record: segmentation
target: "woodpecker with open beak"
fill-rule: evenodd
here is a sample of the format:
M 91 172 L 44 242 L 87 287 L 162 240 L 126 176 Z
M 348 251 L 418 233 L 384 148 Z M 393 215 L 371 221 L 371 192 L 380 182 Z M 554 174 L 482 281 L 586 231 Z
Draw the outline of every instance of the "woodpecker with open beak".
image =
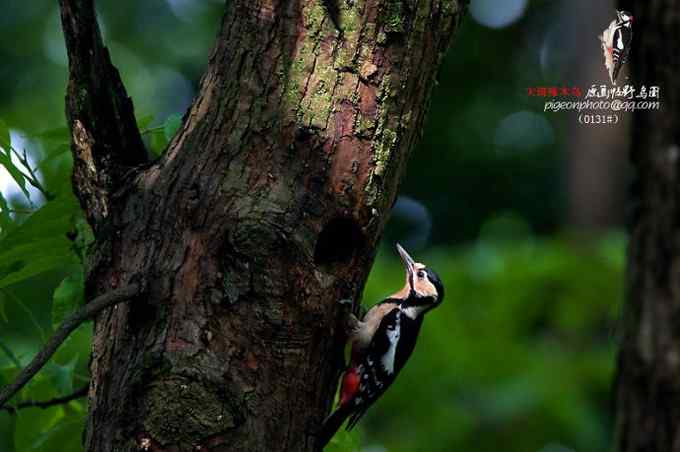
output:
M 350 364 L 343 375 L 339 405 L 324 421 L 321 429 L 317 436 L 317 445 L 319 449 L 323 448 L 348 418 L 347 430 L 351 430 L 368 409 L 390 386 L 413 352 L 425 314 L 440 304 L 444 296 L 444 289 L 441 280 L 435 272 L 421 263 L 416 262 L 398 243 L 397 248 L 403 262 L 406 273 L 406 283 L 402 289 L 371 308 L 360 321 L 351 314 L 348 324 L 348 334 L 352 347 Z

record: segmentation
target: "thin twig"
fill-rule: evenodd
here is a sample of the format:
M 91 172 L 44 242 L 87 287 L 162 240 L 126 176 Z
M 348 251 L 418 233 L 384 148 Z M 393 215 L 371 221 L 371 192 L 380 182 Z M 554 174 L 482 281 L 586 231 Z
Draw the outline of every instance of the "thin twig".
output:
M 0 146 L 1 146 L 7 150 L 8 148 L 7 156 L 9 159 L 11 165 L 12 163 L 12 153 L 16 156 L 19 163 L 23 163 L 21 156 L 14 148 L 11 143 L 0 142 Z M 20 168 L 15 165 L 14 166 L 21 176 L 28 181 L 31 185 L 35 186 L 34 182 L 31 180 L 30 171 L 28 175 Z M 40 188 L 36 187 L 41 191 Z M 40 185 L 40 182 L 37 184 Z
M 0 142 L 0 148 L 9 149 L 7 156 L 9 159 L 11 165 L 14 165 L 14 167 L 25 180 L 43 194 L 48 201 L 54 199 L 54 195 L 48 191 L 41 183 L 31 166 L 26 155 L 26 149 L 24 149 L 24 156 L 22 157 L 12 145 L 11 143 Z M 12 153 L 16 156 L 20 163 L 25 167 L 28 172 L 28 175 L 19 167 L 12 163 Z M 27 201 L 31 202 L 30 197 Z
M 132 284 L 104 294 L 96 298 L 83 306 L 76 312 L 67 318 L 58 328 L 54 334 L 26 367 L 20 373 L 14 382 L 0 390 L 0 408 L 18 392 L 24 385 L 28 383 L 49 360 L 68 336 L 72 332 L 85 321 L 93 317 L 102 310 L 122 302 L 128 301 L 140 293 L 140 285 Z
M 11 165 L 11 154 L 13 153 L 19 161 L 26 169 L 28 173 L 27 175 L 22 169 L 15 165 L 14 166 L 21 176 L 44 195 L 47 200 L 52 200 L 55 196 L 48 192 L 40 182 L 32 168 L 28 160 L 25 148 L 23 151 L 23 156 L 9 143 L 5 143 L 4 141 L 0 141 L 0 147 L 7 149 L 9 149 L 7 156 L 10 160 Z
M 89 384 L 84 386 L 72 393 L 66 396 L 54 398 L 46 401 L 38 401 L 30 400 L 19 403 L 13 406 L 5 406 L 1 408 L 12 414 L 16 414 L 17 410 L 28 408 L 37 408 L 46 409 L 54 406 L 66 404 L 72 401 L 86 396 L 88 391 Z
M 39 180 L 37 176 L 33 170 L 29 161 L 28 162 L 27 154 L 25 149 L 23 149 L 23 157 L 14 148 L 10 146 L 10 148 L 18 158 L 20 162 L 26 169 L 31 177 L 24 176 L 32 186 L 39 190 L 43 194 L 47 200 L 53 199 L 54 196 L 46 190 Z

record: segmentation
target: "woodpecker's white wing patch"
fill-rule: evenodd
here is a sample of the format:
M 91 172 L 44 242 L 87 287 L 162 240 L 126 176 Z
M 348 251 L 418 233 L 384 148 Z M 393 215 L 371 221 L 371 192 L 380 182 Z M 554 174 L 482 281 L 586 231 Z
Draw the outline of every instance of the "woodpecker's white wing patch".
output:
M 618 33 L 617 46 L 618 49 L 620 50 L 624 50 L 624 45 L 621 33 Z
M 394 373 L 394 369 L 396 352 L 401 333 L 400 327 L 401 317 L 401 312 L 396 317 L 395 324 L 387 328 L 387 335 L 389 342 L 389 347 L 387 351 L 383 356 L 381 360 L 383 368 L 385 369 L 386 373 L 390 375 Z

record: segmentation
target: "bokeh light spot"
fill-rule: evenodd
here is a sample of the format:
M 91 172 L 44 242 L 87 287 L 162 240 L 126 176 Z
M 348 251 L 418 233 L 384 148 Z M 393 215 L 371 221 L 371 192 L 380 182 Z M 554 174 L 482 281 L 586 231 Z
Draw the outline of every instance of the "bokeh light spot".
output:
M 494 144 L 500 148 L 514 150 L 524 150 L 531 151 L 543 146 L 553 144 L 555 139 L 553 128 L 549 121 L 542 115 L 529 111 L 519 111 L 508 116 L 500 121 L 496 130 L 494 140 Z
M 501 28 L 506 27 L 516 22 L 523 16 L 527 6 L 527 0 L 476 0 L 470 4 L 470 13 L 475 20 L 482 25 L 492 28 Z

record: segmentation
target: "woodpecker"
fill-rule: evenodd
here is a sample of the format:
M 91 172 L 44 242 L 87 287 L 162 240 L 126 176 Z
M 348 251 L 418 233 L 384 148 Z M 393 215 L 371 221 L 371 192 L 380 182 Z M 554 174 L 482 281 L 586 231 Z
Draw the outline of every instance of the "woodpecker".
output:
M 615 85 L 619 73 L 622 67 L 626 62 L 628 57 L 633 36 L 632 26 L 635 18 L 629 13 L 625 11 L 617 11 L 617 18 L 611 22 L 607 29 L 605 29 L 600 37 L 603 49 L 605 60 L 605 65 L 609 73 L 611 82 Z
M 398 243 L 396 247 L 403 262 L 406 273 L 406 282 L 403 288 L 371 308 L 360 321 L 350 313 L 347 327 L 352 349 L 350 363 L 344 373 L 341 386 L 340 400 L 337 408 L 325 419 L 317 437 L 318 448 L 322 449 L 342 425 L 345 420 L 349 418 L 346 429 L 351 430 L 372 404 L 388 389 L 413 352 L 425 314 L 440 304 L 444 297 L 444 289 L 441 280 L 435 272 L 421 263 L 416 263 Z

